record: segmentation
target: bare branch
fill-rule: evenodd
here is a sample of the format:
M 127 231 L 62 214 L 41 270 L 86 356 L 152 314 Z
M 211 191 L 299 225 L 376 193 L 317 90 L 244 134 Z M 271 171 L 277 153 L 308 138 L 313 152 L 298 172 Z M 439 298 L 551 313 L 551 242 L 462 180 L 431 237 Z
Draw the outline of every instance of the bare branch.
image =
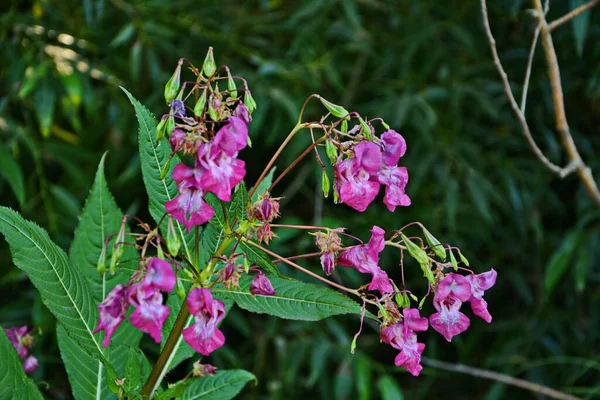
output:
M 504 88 L 510 104 L 522 127 L 523 133 L 533 151 L 540 161 L 549 169 L 560 176 L 563 176 L 563 168 L 553 163 L 547 159 L 533 138 L 527 122 L 517 103 L 510 87 L 507 75 L 500 61 L 495 42 L 489 23 L 486 0 L 481 0 L 482 13 L 484 26 L 490 45 L 494 62 L 502 80 Z
M 429 358 L 430 357 L 422 357 L 422 363 L 431 367 L 448 371 L 461 373 L 473 376 L 492 380 L 514 386 L 552 398 L 560 400 L 577 400 L 579 398 L 539 384 L 534 383 L 521 379 L 513 377 L 493 371 L 472 367 L 461 364 L 454 364 Z
M 559 18 L 548 25 L 550 31 L 554 30 L 561 25 L 571 20 L 600 3 L 600 0 L 592 0 L 587 3 L 582 5 L 560 18 Z
M 521 114 L 525 114 L 527 94 L 528 94 L 528 89 L 531 72 L 533 59 L 541 27 L 538 25 L 535 31 L 529 54 L 524 83 L 523 86 L 522 93 L 520 110 Z

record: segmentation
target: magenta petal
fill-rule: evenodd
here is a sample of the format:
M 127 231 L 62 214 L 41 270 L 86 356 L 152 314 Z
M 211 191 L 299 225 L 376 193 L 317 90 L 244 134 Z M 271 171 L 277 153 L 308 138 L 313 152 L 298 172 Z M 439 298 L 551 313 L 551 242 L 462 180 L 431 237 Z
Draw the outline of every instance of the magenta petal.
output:
M 195 350 L 201 354 L 207 356 L 215 350 L 221 347 L 225 342 L 225 338 L 222 332 L 217 327 L 209 327 L 196 317 L 197 323 L 189 327 L 182 330 L 182 334 L 185 341 Z
M 227 155 L 235 157 L 239 151 L 247 146 L 248 138 L 248 130 L 246 122 L 241 118 L 237 116 L 231 116 L 228 121 L 228 123 L 219 130 L 215 136 L 215 142 Z
M 472 310 L 474 314 L 489 323 L 492 321 L 492 317 L 487 308 L 487 303 L 484 299 L 480 298 L 472 298 L 470 301 Z
M 210 220 L 214 214 L 214 210 L 202 198 L 203 192 L 192 188 L 181 188 L 178 196 L 171 200 L 165 203 L 165 209 L 170 214 L 179 222 L 185 226 L 188 234 L 192 226 L 201 225 Z
M 150 287 L 156 290 L 162 290 L 168 292 L 172 291 L 176 282 L 176 277 L 171 266 L 167 261 L 157 258 L 152 258 L 148 265 L 146 274 L 143 283 L 146 287 Z
M 389 344 L 400 351 L 400 352 L 395 359 L 395 365 L 404 367 L 408 371 L 414 376 L 418 376 L 423 367 L 420 365 L 421 355 L 426 345 L 417 342 L 417 337 L 415 333 L 410 330 L 402 323 L 398 323 L 384 329 L 381 333 L 380 337 L 383 342 Z
M 398 163 L 400 158 L 405 154 L 406 150 L 406 142 L 402 135 L 393 130 L 388 130 L 381 135 L 381 139 L 384 144 L 383 156 L 383 160 L 386 165 L 391 166 L 396 166 Z
M 156 343 L 160 343 L 162 339 L 162 327 L 169 314 L 169 307 L 162 305 L 163 298 L 161 293 L 157 291 L 148 295 L 140 284 L 131 287 L 136 293 L 130 296 L 130 302 L 136 306 L 136 310 L 130 315 L 130 321 L 132 325 L 146 333 L 150 334 Z
M 418 309 L 408 308 L 403 309 L 404 322 L 405 328 L 415 331 L 426 331 L 428 328 L 428 320 L 424 317 L 420 317 L 420 313 Z
M 250 292 L 254 295 L 260 295 L 271 296 L 277 294 L 273 287 L 269 279 L 262 273 L 258 273 L 252 281 L 250 288 Z
M 471 296 L 471 285 L 468 279 L 461 275 L 453 273 L 450 273 L 440 281 L 434 298 L 434 303 L 441 303 L 449 297 L 453 297 L 461 302 L 467 301 Z
M 375 143 L 371 142 L 360 142 L 354 149 L 355 153 L 356 167 L 362 167 L 368 174 L 375 174 L 381 169 L 382 159 L 382 154 L 380 149 Z
M 386 272 L 377 267 L 371 270 L 372 276 L 372 280 L 368 287 L 369 290 L 379 290 L 381 294 L 390 293 L 394 292 L 394 289 L 392 285 Z
M 198 159 L 200 164 L 206 172 L 200 177 L 200 185 L 202 190 L 213 192 L 220 200 L 227 201 L 231 201 L 231 193 L 233 188 L 242 181 L 245 175 L 245 163 L 217 147 L 212 142 L 201 146 L 198 152 Z
M 467 330 L 470 324 L 469 318 L 461 312 L 459 310 L 462 303 L 456 300 L 449 299 L 440 304 L 441 310 L 436 313 L 431 315 L 429 319 L 432 328 L 441 334 L 450 342 L 453 337 Z
M 485 290 L 487 290 L 492 287 L 495 283 L 497 278 L 497 273 L 493 268 L 490 271 L 476 275 L 472 274 L 465 277 L 470 283 L 472 287 L 472 293 L 473 297 L 477 298 L 481 298 L 483 295 Z
M 340 201 L 360 212 L 365 211 L 369 204 L 374 200 L 378 193 L 380 186 L 378 183 L 367 180 L 368 176 L 365 178 L 360 178 L 351 182 L 343 183 L 338 190 Z
M 369 241 L 367 245 L 368 252 L 370 257 L 378 261 L 379 254 L 385 247 L 385 238 L 384 240 L 385 231 L 381 228 L 377 226 L 373 226 L 371 230 L 371 236 Z
M 189 294 L 186 300 L 191 312 L 195 317 L 196 323 L 182 331 L 184 339 L 192 348 L 204 355 L 209 355 L 210 353 L 224 344 L 225 340 L 224 336 L 220 330 L 216 328 L 219 322 L 224 318 L 225 310 L 223 302 L 218 300 L 214 300 L 209 289 L 202 288 L 195 288 Z
M 367 256 L 367 250 L 366 246 L 352 246 L 343 249 L 340 254 L 338 258 L 338 265 L 345 267 L 349 267 L 358 268 L 361 262 L 365 260 Z
M 94 334 L 104 329 L 105 337 L 102 343 L 104 347 L 108 347 L 112 336 L 120 324 L 124 319 L 129 305 L 127 301 L 127 288 L 123 285 L 116 285 L 106 297 L 98 306 L 99 312 L 99 319 L 96 327 L 93 332 Z
M 326 275 L 330 275 L 333 271 L 335 267 L 335 260 L 334 253 L 330 252 L 326 252 L 321 255 L 320 259 L 322 267 Z
M 23 363 L 23 368 L 25 373 L 30 373 L 35 371 L 38 367 L 38 363 L 37 359 L 33 356 L 28 356 Z
M 377 177 L 378 182 L 386 186 L 386 190 L 384 198 L 384 202 L 390 211 L 394 211 L 396 206 L 409 206 L 412 202 L 405 192 L 405 188 L 408 182 L 408 173 L 406 168 L 393 166 L 393 167 L 382 168 Z

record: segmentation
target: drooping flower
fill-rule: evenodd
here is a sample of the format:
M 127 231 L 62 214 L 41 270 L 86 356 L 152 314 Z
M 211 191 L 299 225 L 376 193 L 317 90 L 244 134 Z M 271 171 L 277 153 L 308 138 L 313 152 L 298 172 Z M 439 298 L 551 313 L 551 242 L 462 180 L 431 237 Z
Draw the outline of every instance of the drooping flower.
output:
M 325 232 L 310 233 L 315 236 L 315 241 L 317 246 L 322 253 L 320 257 L 321 265 L 327 276 L 330 275 L 333 271 L 335 267 L 335 254 L 341 250 L 341 240 L 339 233 L 343 232 L 344 228 L 329 229 Z
M 473 313 L 487 322 L 491 324 L 492 318 L 487 309 L 487 302 L 483 299 L 484 291 L 490 288 L 496 283 L 497 273 L 493 268 L 490 271 L 475 275 L 476 274 L 467 275 L 466 278 L 470 284 L 471 290 L 471 295 L 469 299 Z
M 383 160 L 386 165 L 392 167 L 397 165 L 401 157 L 405 154 L 406 150 L 406 142 L 402 135 L 401 135 L 394 130 L 388 130 L 381 135 L 381 140 L 383 143 Z
M 323 269 L 326 274 L 326 275 L 330 275 L 333 271 L 335 267 L 335 258 L 334 253 L 330 252 L 324 252 L 320 257 L 320 261 Z
M 140 282 L 129 287 L 128 293 L 129 303 L 135 307 L 135 311 L 130 314 L 130 321 L 132 325 L 146 333 L 150 334 L 156 343 L 160 343 L 162 339 L 162 327 L 169 314 L 169 308 L 162 304 L 163 300 L 163 296 L 158 289 L 147 286 L 144 282 Z
M 200 353 L 206 356 L 223 345 L 225 341 L 224 334 L 216 327 L 225 316 L 225 308 L 222 301 L 213 299 L 212 295 L 209 289 L 203 288 L 194 288 L 189 294 L 186 300 L 192 315 L 194 315 L 196 323 L 188 328 L 183 329 L 182 334 L 185 341 L 193 348 Z
M 32 355 L 28 355 L 28 348 L 34 346 L 34 340 L 29 332 L 29 328 L 25 325 L 20 327 L 10 328 L 3 330 L 8 337 L 22 362 L 25 373 L 30 373 L 34 371 L 38 368 L 38 360 Z
M 382 330 L 381 335 L 381 340 L 386 343 L 401 351 L 395 358 L 395 365 L 403 367 L 414 376 L 418 376 L 423 367 L 420 365 L 421 355 L 425 347 L 425 344 L 417 342 L 417 334 L 413 331 L 425 331 L 428 327 L 426 318 L 421 318 L 417 309 L 404 309 L 404 322 L 397 323 Z
M 462 304 L 462 302 L 451 295 L 439 302 L 434 300 L 434 307 L 439 311 L 431 315 L 429 319 L 432 328 L 441 334 L 450 342 L 453 337 L 467 330 L 470 324 L 469 318 L 459 310 Z
M 178 152 L 183 149 L 184 144 L 186 139 L 186 133 L 183 131 L 179 129 L 174 129 L 169 138 L 169 142 L 173 152 Z
M 252 118 L 247 107 L 244 103 L 240 103 L 236 108 L 234 111 L 234 116 L 235 116 L 241 119 L 247 124 L 249 124 L 252 120 Z
M 176 282 L 176 276 L 168 262 L 159 258 L 153 257 L 148 264 L 147 270 L 143 282 L 144 288 L 148 290 L 162 290 L 166 292 L 172 291 Z
M 250 288 L 250 292 L 254 295 L 260 295 L 271 296 L 277 294 L 273 287 L 269 279 L 260 271 L 259 274 L 255 276 L 251 283 Z
M 174 100 L 171 102 L 172 114 L 174 115 L 181 118 L 186 117 L 186 111 L 184 102 L 180 100 Z
M 450 273 L 443 278 L 439 283 L 435 294 L 434 303 L 439 303 L 447 299 L 448 297 L 452 297 L 458 300 L 462 303 L 468 301 L 471 296 L 472 290 L 469 280 L 460 274 Z
M 371 237 L 367 245 L 359 245 L 350 247 L 343 250 L 338 258 L 338 265 L 346 267 L 351 267 L 356 269 L 362 273 L 370 273 L 372 276 L 372 280 L 368 287 L 369 290 L 379 290 L 382 294 L 389 293 L 394 291 L 386 272 L 381 269 L 378 265 L 379 259 L 379 253 L 384 249 L 385 245 L 384 235 L 385 231 L 378 226 L 374 226 L 371 231 Z
M 345 160 L 337 163 L 334 168 L 335 179 L 334 184 L 339 196 L 340 201 L 361 212 L 365 210 L 368 206 L 377 196 L 380 186 L 379 182 L 370 179 L 376 175 L 381 168 L 382 158 L 381 151 L 377 145 L 371 142 L 361 142 L 354 149 L 354 157 Z
M 257 240 L 260 242 L 265 242 L 263 243 L 269 244 L 270 240 L 272 240 L 272 238 L 277 236 L 272 231 L 269 223 L 263 223 L 258 229 L 256 232 L 257 236 Z
M 239 287 L 239 274 L 236 270 L 236 268 L 233 261 L 228 261 L 224 268 L 219 271 L 219 280 L 226 288 L 230 289 L 235 287 L 235 288 Z
M 232 157 L 236 157 L 239 151 L 240 151 L 246 147 L 248 142 L 248 132 L 247 123 L 242 118 L 235 116 L 231 116 L 228 121 L 229 122 L 219 130 L 215 136 L 214 141 L 218 147 Z
M 219 146 L 217 146 L 217 142 L 210 142 L 200 145 L 198 152 L 198 164 L 202 167 L 203 172 L 200 178 L 200 188 L 204 191 L 209 191 L 213 193 L 222 201 L 231 201 L 231 194 L 234 187 L 243 180 L 246 172 L 244 161 L 235 158 L 235 151 L 233 155 Z M 234 139 L 227 142 L 227 147 L 231 149 L 237 148 Z
M 99 314 L 99 319 L 96 327 L 93 332 L 94 334 L 104 329 L 105 337 L 102 343 L 104 347 L 108 347 L 112 336 L 117 328 L 124 319 L 129 306 L 128 302 L 127 289 L 124 285 L 119 284 L 115 286 L 98 306 Z
M 193 226 L 202 225 L 211 219 L 214 214 L 214 210 L 203 200 L 203 192 L 192 187 L 187 187 L 179 185 L 179 195 L 173 199 L 165 203 L 165 208 L 168 213 L 179 222 L 185 226 L 188 234 Z
M 383 167 L 377 175 L 377 179 L 379 183 L 386 186 L 384 199 L 384 203 L 391 212 L 395 211 L 396 206 L 409 206 L 411 203 L 411 199 L 405 192 L 405 188 L 408 181 L 408 170 L 404 167 L 391 166 L 393 167 Z

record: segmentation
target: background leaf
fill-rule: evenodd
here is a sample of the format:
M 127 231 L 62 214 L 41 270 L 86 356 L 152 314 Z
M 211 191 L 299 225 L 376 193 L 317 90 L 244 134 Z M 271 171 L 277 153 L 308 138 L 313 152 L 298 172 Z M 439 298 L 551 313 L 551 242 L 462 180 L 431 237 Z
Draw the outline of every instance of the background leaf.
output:
M 256 380 L 255 375 L 243 370 L 220 370 L 214 375 L 198 378 L 194 378 L 194 382 L 189 385 L 186 389 L 182 399 L 189 400 L 201 399 L 202 400 L 228 400 L 234 398 L 243 388 L 249 381 Z
M 4 177 L 11 187 L 21 207 L 25 204 L 25 190 L 23 174 L 19 165 L 16 161 L 4 147 L 0 145 L 0 174 Z

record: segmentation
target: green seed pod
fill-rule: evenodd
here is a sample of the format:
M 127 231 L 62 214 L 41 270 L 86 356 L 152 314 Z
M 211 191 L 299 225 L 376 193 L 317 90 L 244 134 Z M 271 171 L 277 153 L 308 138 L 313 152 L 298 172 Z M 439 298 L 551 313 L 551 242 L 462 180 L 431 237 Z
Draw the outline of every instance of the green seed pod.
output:
M 171 158 L 170 156 L 167 160 L 167 161 L 161 168 L 160 176 L 160 180 L 164 180 L 165 179 L 167 174 L 168 174 L 170 165 Z
M 179 60 L 178 64 L 174 73 L 165 86 L 164 92 L 164 96 L 167 104 L 170 104 L 175 98 L 179 90 L 180 86 L 181 67 L 183 60 Z
M 185 300 L 186 296 L 186 293 L 185 288 L 181 279 L 177 279 L 176 284 L 176 292 L 178 296 L 182 301 Z
M 250 268 L 250 265 L 248 260 L 246 256 L 244 256 L 243 259 L 243 264 L 245 272 L 248 273 Z
M 109 269 L 111 275 L 115 275 L 114 274 L 116 270 L 116 265 L 118 261 L 117 260 L 116 253 L 117 252 L 113 251 L 110 264 Z
M 248 136 L 247 139 L 247 143 L 248 147 L 252 148 L 252 142 L 250 138 L 250 136 Z
M 348 130 L 348 119 L 344 119 L 341 124 L 341 132 L 346 133 Z
M 423 232 L 426 240 L 429 245 L 434 252 L 441 260 L 445 260 L 446 258 L 446 250 L 441 244 L 425 227 L 422 227 Z
M 120 261 L 123 256 L 125 250 L 123 242 L 125 241 L 125 221 L 122 221 L 121 227 L 116 239 L 115 244 L 113 251 L 113 256 L 116 257 L 116 262 Z
M 206 103 L 207 97 L 207 90 L 205 87 L 204 89 L 198 100 L 195 105 L 193 110 L 195 117 L 199 117 L 203 114 Z
M 450 256 L 450 260 L 453 267 L 456 272 L 458 269 L 458 264 L 456 259 L 451 249 L 449 250 Z
M 236 89 L 236 85 L 234 80 L 233 79 L 229 70 L 228 68 L 227 72 L 228 76 L 228 89 L 232 98 L 236 98 L 238 97 L 238 93 Z
M 435 279 L 431 270 L 431 265 L 428 261 L 428 263 L 420 264 L 422 270 L 425 276 L 430 284 L 434 284 L 435 283 Z
M 324 196 L 326 199 L 328 197 L 330 189 L 330 181 L 328 177 L 327 173 L 324 169 L 322 172 L 322 188 Z
M 330 113 L 334 116 L 338 118 L 342 118 L 347 116 L 349 113 L 344 107 L 334 104 L 330 102 L 319 96 L 319 98 L 322 103 Z
M 338 151 L 336 147 L 330 139 L 327 139 L 325 144 L 326 152 L 327 155 L 331 163 L 334 164 L 337 160 L 338 155 Z
M 382 120 L 381 119 L 381 123 L 387 131 L 388 130 L 390 129 L 390 126 Z
M 248 109 L 248 110 L 251 115 L 256 108 L 256 104 L 249 90 L 246 90 L 245 94 L 244 95 L 244 103 Z
M 374 140 L 373 139 L 371 132 L 371 130 L 367 123 L 360 117 L 358 117 L 360 123 L 366 139 L 370 141 Z
M 459 256 L 462 262 L 468 267 L 470 265 L 468 259 L 462 254 L 463 253 L 459 251 Z
M 106 249 L 103 245 L 102 251 L 98 260 L 97 267 L 98 273 L 102 276 L 103 276 L 106 270 Z
M 169 216 L 167 223 L 167 247 L 170 254 L 175 258 L 178 254 L 180 249 L 181 243 L 179 236 L 176 231 L 172 217 Z
M 216 64 L 214 58 L 213 52 L 213 48 L 209 47 L 207 54 L 204 61 L 202 69 L 206 77 L 210 78 L 216 71 Z
M 419 246 L 406 237 L 403 233 L 401 236 L 402 240 L 406 246 L 410 255 L 420 264 L 429 264 L 429 259 L 425 251 Z
M 165 136 L 167 124 L 167 118 L 163 118 L 165 119 L 161 119 L 161 120 L 157 126 L 156 131 L 156 137 L 157 141 L 160 141 Z

